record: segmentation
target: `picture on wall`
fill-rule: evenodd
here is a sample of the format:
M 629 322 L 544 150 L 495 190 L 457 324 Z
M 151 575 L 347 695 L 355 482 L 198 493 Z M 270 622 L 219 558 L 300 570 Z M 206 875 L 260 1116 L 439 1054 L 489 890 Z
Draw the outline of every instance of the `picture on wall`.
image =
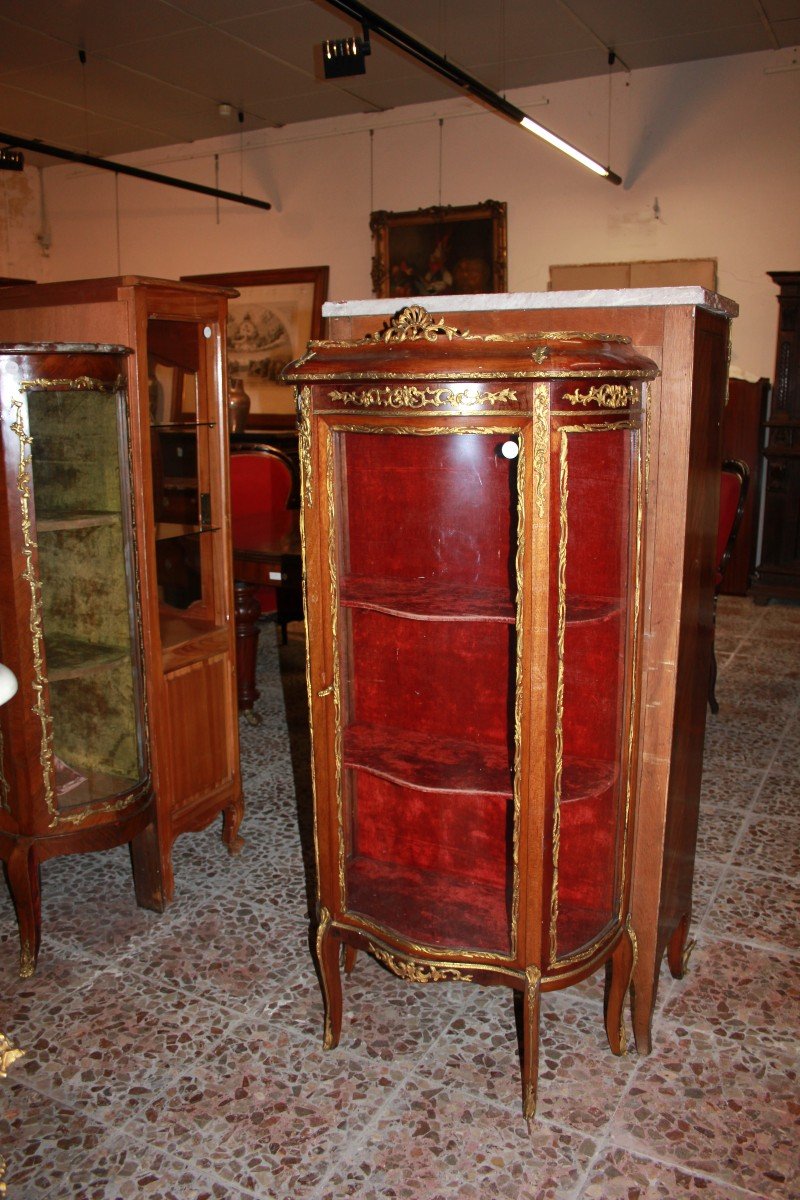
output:
M 241 379 L 245 392 L 250 396 L 250 410 L 247 428 L 266 428 L 275 423 L 285 424 L 294 419 L 294 389 L 278 380 L 284 366 L 304 352 L 308 341 L 322 336 L 322 305 L 327 297 L 329 270 L 327 266 L 236 272 L 181 277 L 187 281 L 236 288 L 240 296 L 228 300 L 227 355 L 229 380 Z
M 379 297 L 427 296 L 506 291 L 507 285 L 507 242 L 506 227 L 507 207 L 505 202 L 488 200 L 473 206 L 435 206 L 408 212 L 375 211 L 371 215 L 370 225 L 374 240 L 372 279 L 374 294 Z

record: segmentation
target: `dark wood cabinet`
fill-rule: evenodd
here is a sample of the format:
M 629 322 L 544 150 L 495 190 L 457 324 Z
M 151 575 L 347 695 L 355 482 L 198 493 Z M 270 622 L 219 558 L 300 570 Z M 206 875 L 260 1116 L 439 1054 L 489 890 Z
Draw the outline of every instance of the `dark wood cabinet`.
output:
M 420 982 L 452 979 L 508 986 L 524 993 L 523 1077 L 524 1113 L 535 1111 L 539 992 L 569 985 L 611 963 L 606 1029 L 612 1051 L 622 1052 L 621 1016 L 636 942 L 629 914 L 632 846 L 637 796 L 646 471 L 645 396 L 657 369 L 624 338 L 550 334 L 515 337 L 463 335 L 418 307 L 397 314 L 379 333 L 351 343 L 321 343 L 286 375 L 298 388 L 319 894 L 317 948 L 325 1005 L 325 1046 L 338 1042 L 343 1012 L 338 953 L 344 945 L 348 969 L 362 948 L 403 978 Z
M 0 337 L 60 341 L 83 339 L 131 347 L 124 368 L 130 414 L 130 460 L 137 540 L 150 745 L 156 819 L 134 847 L 139 902 L 162 909 L 174 895 L 171 847 L 179 835 L 201 829 L 222 814 L 224 839 L 230 850 L 237 850 L 243 809 L 239 762 L 229 508 L 228 437 L 224 342 L 229 289 L 130 276 L 10 288 L 0 291 Z
M 800 271 L 769 272 L 779 289 L 778 301 L 779 313 L 775 373 L 769 413 L 764 430 L 764 484 L 761 526 L 761 551 L 752 589 L 756 603 L 767 603 L 770 598 L 800 599 Z
M 156 829 L 146 714 L 140 578 L 132 497 L 129 411 L 124 383 L 127 352 L 106 346 L 0 345 L 0 430 L 2 449 L 0 495 L 0 660 L 15 673 L 20 688 L 0 713 L 0 849 L 19 922 L 21 975 L 33 974 L 41 939 L 40 864 L 51 857 L 135 842 L 134 862 L 145 863 L 144 845 Z M 136 882 L 143 901 L 148 884 L 144 867 Z
M 724 410 L 722 432 L 722 460 L 739 460 L 746 464 L 750 472 L 749 483 L 742 520 L 732 553 L 725 570 L 720 592 L 729 595 L 747 595 L 756 565 L 762 445 L 762 439 L 770 391 L 769 380 L 765 378 L 752 381 L 731 377 L 729 381 L 727 403 Z

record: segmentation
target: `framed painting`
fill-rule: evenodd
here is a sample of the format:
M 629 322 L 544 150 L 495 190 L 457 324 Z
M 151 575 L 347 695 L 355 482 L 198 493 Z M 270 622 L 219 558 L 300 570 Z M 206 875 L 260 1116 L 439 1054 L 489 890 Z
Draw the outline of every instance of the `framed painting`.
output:
M 229 380 L 240 379 L 251 400 L 247 428 L 259 429 L 295 425 L 294 389 L 278 380 L 283 366 L 304 353 L 308 340 L 322 337 L 322 304 L 327 298 L 329 271 L 327 266 L 308 267 L 182 276 L 185 281 L 237 288 L 239 296 L 228 301 L 227 354 Z
M 507 287 L 507 207 L 505 202 L 489 200 L 473 206 L 437 206 L 406 212 L 375 211 L 371 215 L 370 224 L 374 240 L 372 279 L 374 294 L 379 297 L 398 297 L 476 293 L 505 291 Z

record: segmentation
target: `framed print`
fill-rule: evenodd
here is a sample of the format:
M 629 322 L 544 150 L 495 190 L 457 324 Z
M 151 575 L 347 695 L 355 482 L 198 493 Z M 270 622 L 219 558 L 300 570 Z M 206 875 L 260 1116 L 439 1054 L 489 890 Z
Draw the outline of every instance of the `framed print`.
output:
M 437 206 L 406 212 L 375 211 L 371 215 L 370 225 L 374 240 L 372 279 L 374 295 L 380 297 L 398 297 L 493 292 L 505 291 L 507 286 L 506 202 L 488 200 L 473 206 Z
M 309 267 L 182 276 L 185 281 L 237 288 L 239 296 L 228 301 L 227 358 L 229 380 L 240 379 L 250 399 L 250 411 L 246 427 L 256 429 L 295 424 L 294 388 L 278 381 L 283 366 L 304 353 L 308 340 L 322 337 L 322 305 L 327 297 L 329 270 L 327 266 Z

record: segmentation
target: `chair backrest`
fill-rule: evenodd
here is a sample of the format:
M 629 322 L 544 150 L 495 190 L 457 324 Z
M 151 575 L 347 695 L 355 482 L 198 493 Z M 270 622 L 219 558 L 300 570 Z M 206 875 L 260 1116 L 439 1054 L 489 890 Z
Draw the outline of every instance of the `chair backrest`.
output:
M 730 459 L 723 462 L 721 476 L 720 505 L 716 552 L 716 570 L 715 587 L 719 587 L 732 552 L 742 520 L 749 483 L 749 467 L 743 461 Z
M 232 448 L 230 455 L 231 514 L 233 519 L 286 508 L 292 490 L 293 476 L 291 460 L 282 451 L 267 445 L 258 444 Z

